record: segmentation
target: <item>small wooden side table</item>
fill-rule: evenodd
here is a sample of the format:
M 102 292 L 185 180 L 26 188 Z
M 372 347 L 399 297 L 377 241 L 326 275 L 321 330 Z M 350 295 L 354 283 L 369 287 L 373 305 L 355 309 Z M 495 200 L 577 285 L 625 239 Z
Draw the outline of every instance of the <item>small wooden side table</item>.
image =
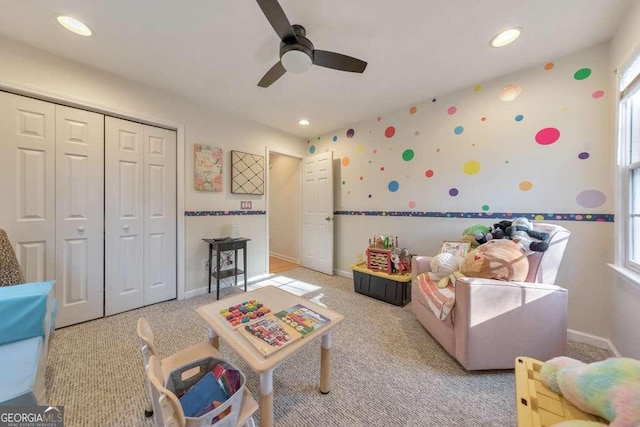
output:
M 237 286 L 237 276 L 240 274 L 244 275 L 244 290 L 247 291 L 247 253 L 246 249 L 247 243 L 251 239 L 241 237 L 237 238 L 227 238 L 201 239 L 209 244 L 209 265 L 208 292 L 211 293 L 211 277 L 216 276 L 216 299 L 219 299 L 220 285 L 220 279 L 223 278 L 234 276 L 234 286 Z M 228 251 L 234 250 L 234 267 L 230 269 L 220 271 L 221 252 Z M 238 254 L 238 250 L 243 250 L 243 269 L 237 268 Z M 216 255 L 216 270 L 212 271 L 212 263 L 214 250 Z

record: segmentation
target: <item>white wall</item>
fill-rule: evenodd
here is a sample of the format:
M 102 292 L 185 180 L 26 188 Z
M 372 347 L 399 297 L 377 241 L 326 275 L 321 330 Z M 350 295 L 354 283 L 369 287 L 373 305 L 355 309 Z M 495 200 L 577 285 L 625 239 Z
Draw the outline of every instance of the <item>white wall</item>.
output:
M 152 122 L 174 123 L 184 130 L 185 211 L 239 211 L 241 200 L 252 200 L 253 210 L 266 211 L 265 196 L 243 196 L 230 193 L 229 151 L 233 149 L 263 155 L 270 150 L 301 157 L 306 146 L 303 140 L 213 108 L 184 99 L 178 94 L 173 94 L 88 67 L 0 37 L 0 83 L 6 86 L 25 87 L 91 105 L 98 105 L 109 111 L 116 111 L 130 117 L 145 119 Z M 206 285 L 206 275 L 201 266 L 202 259 L 207 257 L 207 247 L 202 238 L 227 235 L 230 223 L 239 223 L 241 236 L 252 239 L 248 246 L 248 268 L 250 277 L 267 273 L 266 215 L 185 217 L 185 254 L 186 291 L 195 291 Z M 193 186 L 193 143 L 222 147 L 225 155 L 224 174 L 224 191 L 220 193 L 196 192 Z
M 640 323 L 640 282 L 630 280 L 621 275 L 615 274 L 612 289 L 612 299 L 611 340 L 616 349 L 623 355 L 640 359 L 640 335 L 637 331 L 637 327 Z M 640 50 L 640 2 L 632 1 L 611 42 L 610 66 L 612 70 L 618 69 L 631 59 L 632 55 Z M 615 129 L 611 137 L 616 138 Z
M 301 205 L 301 159 L 272 152 L 269 157 L 270 161 L 269 170 L 269 242 L 270 254 L 293 262 L 300 263 Z
M 509 218 L 520 213 L 564 226 L 572 233 L 556 283 L 569 289 L 569 329 L 605 338 L 609 338 L 612 273 L 605 264 L 613 260 L 613 224 L 611 220 L 614 204 L 612 169 L 614 146 L 611 123 L 614 100 L 613 76 L 609 68 L 609 46 L 604 44 L 561 58 L 551 58 L 538 66 L 489 81 L 392 113 L 382 111 L 379 117 L 310 140 L 309 154 L 331 150 L 337 159 L 335 205 L 340 214 L 336 215 L 336 269 L 349 274 L 351 264 L 361 257 L 372 234 L 390 234 L 399 236 L 399 245 L 419 254 L 436 254 L 442 241 L 459 238 L 463 229 L 474 223 L 492 225 L 499 218 Z M 555 143 L 543 144 L 536 141 L 537 132 L 548 127 L 559 129 L 560 137 Z M 498 96 L 503 87 L 518 83 L 522 92 L 515 101 L 503 102 Z M 586 190 L 595 190 L 602 199 L 596 203 L 585 203 L 581 195 Z M 592 73 L 585 79 L 575 78 L 575 72 L 588 67 Z M 361 215 L 369 211 L 378 211 L 376 216 Z M 603 222 L 589 221 L 601 217 Z M 459 125 L 464 131 L 455 133 Z

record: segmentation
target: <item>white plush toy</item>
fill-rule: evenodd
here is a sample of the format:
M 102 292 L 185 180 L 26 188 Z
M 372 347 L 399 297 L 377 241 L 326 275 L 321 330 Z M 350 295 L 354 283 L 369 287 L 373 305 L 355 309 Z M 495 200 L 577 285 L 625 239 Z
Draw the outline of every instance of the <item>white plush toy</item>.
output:
M 452 254 L 444 252 L 433 257 L 430 263 L 431 270 L 428 274 L 429 278 L 434 282 L 436 282 L 438 288 L 444 288 L 450 283 L 455 284 L 456 279 L 465 276 L 459 271 L 460 269 L 462 259 L 458 258 Z

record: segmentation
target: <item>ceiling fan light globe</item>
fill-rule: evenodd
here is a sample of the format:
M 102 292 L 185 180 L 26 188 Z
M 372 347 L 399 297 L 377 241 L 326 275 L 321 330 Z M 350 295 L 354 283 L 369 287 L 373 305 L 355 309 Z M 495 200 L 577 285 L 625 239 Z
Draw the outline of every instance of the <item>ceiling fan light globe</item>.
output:
M 310 56 L 303 52 L 298 50 L 289 50 L 283 54 L 281 58 L 281 62 L 283 66 L 288 72 L 295 73 L 303 73 L 309 69 L 312 65 L 312 61 Z

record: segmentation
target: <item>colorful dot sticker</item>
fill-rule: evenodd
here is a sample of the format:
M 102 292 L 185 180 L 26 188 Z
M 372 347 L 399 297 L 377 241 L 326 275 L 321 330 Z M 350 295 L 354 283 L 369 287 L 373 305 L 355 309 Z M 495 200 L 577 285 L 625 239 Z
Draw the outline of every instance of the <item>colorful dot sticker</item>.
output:
M 425 175 L 428 179 L 429 178 L 433 177 L 434 173 L 434 171 L 430 169 L 428 170 L 426 170 Z
M 332 142 L 336 142 L 338 139 L 338 137 L 337 136 L 333 136 L 332 140 L 334 141 Z
M 379 115 L 376 119 L 377 122 L 380 122 L 382 119 L 381 115 L 380 117 Z
M 457 107 L 455 106 L 450 106 L 447 110 L 447 114 L 450 115 L 454 115 L 457 111 Z
M 395 134 L 396 130 L 395 127 L 391 126 L 390 126 L 386 128 L 384 134 L 387 138 L 392 138 Z
M 360 144 L 359 146 L 358 144 L 357 151 L 360 152 L 364 152 L 365 148 L 364 149 L 364 145 Z
M 597 190 L 590 189 L 580 192 L 576 197 L 576 202 L 581 206 L 587 208 L 596 208 L 604 204 L 606 200 L 606 196 L 602 192 Z
M 317 148 L 313 145 L 312 144 L 309 148 L 309 152 L 312 154 L 315 153 L 316 149 Z
M 480 168 L 480 163 L 474 160 L 466 162 L 463 166 L 463 172 L 466 174 L 470 175 L 474 175 L 479 172 Z
M 546 71 L 553 69 L 555 64 L 552 62 L 550 62 L 544 65 L 544 70 L 548 70 Z
M 490 208 L 489 205 L 483 205 L 481 208 L 483 212 L 489 211 Z
M 349 138 L 354 138 L 352 137 L 356 134 L 355 133 L 354 129 L 349 129 L 346 133 L 346 137 Z
M 532 189 L 533 188 L 533 184 L 529 181 L 528 181 L 524 180 L 526 181 L 521 181 L 518 186 L 521 191 L 528 191 Z
M 363 178 L 365 177 L 361 176 L 359 178 L 361 181 L 365 179 Z
M 538 131 L 535 137 L 536 142 L 541 145 L 549 145 L 555 143 L 559 139 L 560 135 L 560 131 L 558 129 L 551 127 L 547 127 L 549 128 L 544 128 Z
M 368 198 L 372 198 L 372 195 L 370 194 L 369 193 Z
M 520 114 L 519 114 L 515 116 L 514 120 L 517 122 L 521 122 L 524 118 L 524 116 Z
M 416 106 L 412 106 L 409 110 L 409 114 L 413 115 L 414 114 L 417 112 L 417 108 Z
M 344 180 L 342 180 L 342 185 L 345 185 L 346 183 L 346 181 Z
M 463 133 L 464 131 L 464 130 L 463 126 L 458 126 L 453 129 L 454 134 L 459 135 Z
M 592 93 L 592 97 L 595 99 L 598 99 L 604 96 L 605 92 L 602 90 L 597 90 Z
M 582 160 L 585 160 L 589 158 L 590 156 L 591 155 L 587 152 L 582 152 L 578 154 L 578 158 Z
M 388 184 L 388 190 L 391 192 L 397 192 L 399 188 L 399 183 L 396 181 L 390 181 Z
M 416 206 L 416 202 L 414 201 L 409 201 L 408 206 L 410 209 L 414 209 Z
M 414 135 L 417 136 L 421 133 L 419 131 L 415 131 Z
M 343 157 L 341 161 L 342 166 L 345 167 L 349 166 L 350 162 L 350 161 L 349 157 Z
M 483 122 L 487 120 L 488 119 L 484 116 L 479 119 Z
M 454 197 L 458 195 L 459 193 L 458 189 L 456 188 L 451 188 L 448 193 L 449 193 L 450 196 Z
M 405 161 L 411 161 L 414 157 L 414 151 L 410 149 L 406 149 L 402 154 L 402 159 Z
M 473 90 L 476 92 L 480 92 L 482 90 L 482 86 L 481 85 L 478 85 L 474 86 Z
M 590 76 L 592 72 L 590 68 L 581 68 L 575 72 L 573 76 L 575 80 L 582 80 L 586 79 Z
M 384 166 L 381 166 L 380 169 L 380 171 L 384 171 L 385 170 Z

